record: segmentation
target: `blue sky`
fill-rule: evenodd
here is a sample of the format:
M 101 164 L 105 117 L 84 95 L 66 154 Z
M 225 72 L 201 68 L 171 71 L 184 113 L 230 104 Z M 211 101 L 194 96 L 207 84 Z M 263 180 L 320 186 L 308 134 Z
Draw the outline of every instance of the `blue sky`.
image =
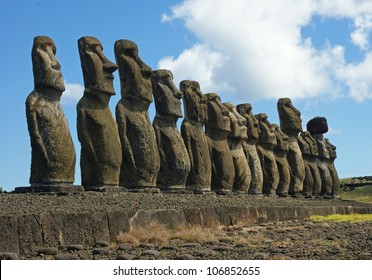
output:
M 76 136 L 76 104 L 82 93 L 83 80 L 77 46 L 77 41 L 80 37 L 88 35 L 97 37 L 102 43 L 106 56 L 114 62 L 113 43 L 119 39 L 130 39 L 138 44 L 141 58 L 153 69 L 166 68 L 172 70 L 176 84 L 185 79 L 199 80 L 203 93 L 218 92 L 224 102 L 230 101 L 235 104 L 250 102 L 255 113 L 266 112 L 271 123 L 278 123 L 276 104 L 279 97 L 290 97 L 297 108 L 302 112 L 303 126 L 314 116 L 325 116 L 331 129 L 325 136 L 337 146 L 338 156 L 336 164 L 340 177 L 372 175 L 372 150 L 370 146 L 372 131 L 369 126 L 372 115 L 372 53 L 371 49 L 372 9 L 371 1 L 342 0 L 328 1 L 319 0 L 307 1 L 283 0 L 278 1 L 214 0 L 171 0 L 151 1 L 141 0 L 131 1 L 127 0 L 97 1 L 93 0 L 33 1 L 12 0 L 3 2 L 0 11 L 0 35 L 1 55 L 0 78 L 2 88 L 0 118 L 1 125 L 0 150 L 0 187 L 10 191 L 15 187 L 28 185 L 31 152 L 24 105 L 27 96 L 33 89 L 31 50 L 34 35 L 47 35 L 55 41 L 57 48 L 57 55 L 67 88 L 62 101 L 64 111 L 69 123 L 78 157 L 75 184 L 80 184 L 79 154 L 80 146 Z M 121 96 L 117 71 L 115 77 L 116 96 L 111 99 L 112 111 Z M 154 117 L 154 105 L 150 109 L 150 118 Z

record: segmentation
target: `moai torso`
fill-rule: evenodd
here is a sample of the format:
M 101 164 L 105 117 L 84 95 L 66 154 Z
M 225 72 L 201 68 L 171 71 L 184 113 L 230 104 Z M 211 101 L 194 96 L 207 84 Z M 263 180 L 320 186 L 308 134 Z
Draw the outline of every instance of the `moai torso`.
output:
M 291 100 L 288 98 L 282 98 L 278 100 L 277 107 L 279 115 L 280 123 L 280 127 L 283 132 L 288 136 L 289 148 L 287 155 L 287 159 L 291 169 L 291 178 L 289 192 L 291 195 L 296 196 L 303 191 L 303 184 L 305 177 L 305 167 L 301 151 L 298 144 L 297 138 L 298 134 L 302 131 L 302 125 L 301 114 L 292 104 Z
M 318 156 L 316 162 L 319 169 L 322 183 L 321 194 L 327 196 L 331 195 L 332 191 L 332 180 L 331 175 L 328 168 L 328 163 L 330 159 L 329 152 L 326 143 L 324 139 L 323 133 L 326 133 L 328 130 L 327 120 L 322 117 L 316 117 L 312 119 L 307 123 L 307 129 L 315 140 L 317 144 L 318 152 Z
M 248 163 L 251 173 L 251 182 L 248 191 L 249 194 L 262 194 L 263 184 L 263 173 L 261 164 L 256 145 L 258 140 L 260 131 L 259 127 L 259 123 L 252 111 L 252 106 L 248 103 L 237 105 L 237 109 L 240 115 L 246 119 L 247 133 L 247 139 L 243 143 L 243 147 Z
M 240 115 L 237 111 L 235 106 L 231 102 L 223 103 L 223 104 L 229 111 L 229 115 L 231 127 L 231 131 L 227 138 L 229 147 L 232 154 L 235 172 L 235 176 L 233 188 L 233 191 L 237 193 L 247 193 L 250 185 L 251 179 L 251 173 L 248 164 L 248 162 L 243 149 L 243 143 L 248 139 L 247 134 L 246 119 Z
M 309 163 L 309 158 L 311 153 L 310 146 L 303 136 L 303 131 L 301 134 L 297 136 L 298 143 L 301 151 L 304 162 L 305 168 L 305 177 L 303 187 L 303 195 L 306 197 L 311 197 L 313 193 L 314 183 L 313 175 L 312 174 Z
M 304 153 L 303 155 L 304 161 L 306 161 L 310 169 L 312 176 L 313 181 L 312 194 L 316 196 L 319 196 L 321 192 L 322 184 L 321 178 L 319 170 L 317 163 L 316 163 L 319 155 L 318 153 L 318 149 L 317 142 L 308 131 L 305 131 L 301 133 L 302 138 L 306 141 L 309 146 L 309 153 Z
M 190 162 L 186 147 L 176 125 L 178 118 L 182 117 L 181 107 L 181 101 L 182 93 L 176 87 L 173 81 L 173 74 L 168 70 L 158 70 L 153 72 L 151 78 L 153 89 L 153 93 L 155 100 L 156 114 L 153 123 L 159 151 L 160 159 L 160 171 L 157 180 L 158 187 L 164 191 L 181 191 L 185 189 L 186 185 L 186 180 L 190 171 Z
M 32 188 L 36 191 L 57 191 L 64 186 L 72 186 L 74 179 L 76 158 L 75 151 L 71 136 L 69 130 L 67 121 L 62 110 L 60 99 L 62 94 L 65 89 L 59 63 L 55 57 L 56 49 L 54 42 L 48 37 L 42 36 L 35 37 L 32 52 L 32 57 L 35 89 L 29 95 L 26 101 L 26 114 L 32 150 L 30 183 Z
M 80 56 L 84 79 L 85 91 L 77 106 L 77 123 L 78 137 L 81 144 L 81 161 L 80 159 L 82 184 L 87 190 L 97 190 L 101 188 L 112 187 L 117 187 L 119 183 L 120 168 L 122 160 L 120 141 L 116 123 L 108 106 L 111 96 L 115 94 L 113 86 L 113 72 L 117 70 L 117 66 L 105 57 L 101 43 L 96 38 L 87 36 L 79 39 L 78 43 Z
M 279 173 L 279 177 L 280 177 L 278 186 L 276 192 L 279 196 L 284 197 L 288 195 L 289 188 L 290 182 L 290 168 L 287 160 L 286 155 L 289 149 L 288 136 L 282 132 L 277 124 L 272 125 L 275 134 L 277 143 L 274 147 L 274 153 Z
M 128 40 L 118 40 L 115 44 L 115 55 L 118 66 L 121 86 L 121 98 L 116 107 L 116 115 L 122 147 L 123 161 L 120 176 L 120 185 L 134 191 L 142 189 L 156 188 L 156 183 L 160 167 L 160 159 L 154 130 L 149 117 L 148 110 L 149 106 L 152 102 L 152 86 L 150 78 L 152 74 L 151 68 L 144 63 L 138 55 L 138 48 L 136 44 Z
M 214 93 L 206 94 L 207 100 L 207 115 L 206 134 L 211 158 L 212 168 L 212 190 L 219 194 L 227 194 L 231 193 L 233 187 L 235 172 L 232 154 L 228 145 L 227 138 L 231 130 L 229 112 L 227 108 L 222 104 L 218 95 Z
M 180 84 L 180 88 L 183 94 L 183 100 L 185 116 L 181 126 L 181 134 L 189 156 L 191 167 L 186 183 L 186 188 L 196 193 L 211 192 L 211 175 L 212 169 L 207 140 L 204 131 L 204 123 L 206 122 L 207 114 L 206 98 L 202 93 L 198 82 L 194 81 L 182 81 Z
M 257 144 L 257 149 L 261 164 L 263 172 L 264 181 L 263 182 L 263 193 L 267 195 L 276 195 L 276 191 L 280 180 L 279 172 L 273 150 L 275 145 L 277 144 L 275 135 L 274 130 L 268 119 L 267 114 L 261 113 L 255 116 L 259 120 L 260 129 L 259 140 Z

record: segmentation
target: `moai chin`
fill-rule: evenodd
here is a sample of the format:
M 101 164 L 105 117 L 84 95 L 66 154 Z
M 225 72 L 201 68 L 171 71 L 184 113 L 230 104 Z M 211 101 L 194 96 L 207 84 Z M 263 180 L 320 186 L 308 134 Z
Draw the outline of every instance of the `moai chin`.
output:
M 211 179 L 212 187 L 212 191 L 214 191 L 218 194 L 230 194 L 232 190 L 234 182 L 235 172 L 232 155 L 227 142 L 227 138 L 231 130 L 229 114 L 228 109 L 222 104 L 219 96 L 214 93 L 209 93 L 205 95 L 207 98 L 207 112 L 206 135 L 210 153 L 212 166 L 212 175 Z
M 60 100 L 65 88 L 59 62 L 55 56 L 56 52 L 56 46 L 52 39 L 46 36 L 36 36 L 33 41 L 32 54 L 32 58 L 34 81 L 34 89 L 27 98 L 26 103 L 26 114 L 32 150 L 31 159 L 30 190 L 34 192 L 44 192 L 72 190 L 75 171 L 76 158 L 74 146 L 65 116 L 62 110 Z
M 257 148 L 256 145 L 259 138 L 260 129 L 258 120 L 257 120 L 252 111 L 252 106 L 248 102 L 243 104 L 237 105 L 237 109 L 240 115 L 246 119 L 247 133 L 247 140 L 243 142 L 243 148 L 250 168 L 251 174 L 251 182 L 248 191 L 249 194 L 260 195 L 262 194 L 263 186 L 263 173 L 259 156 L 257 152 Z
M 336 148 L 329 140 L 330 139 L 325 138 L 326 145 L 329 152 L 329 156 L 328 167 L 332 180 L 332 192 L 331 194 L 335 197 L 339 197 L 340 195 L 340 184 L 338 175 L 334 162 L 337 157 Z
M 289 187 L 290 183 L 290 168 L 287 160 L 286 155 L 289 149 L 288 136 L 281 131 L 280 127 L 276 124 L 272 124 L 273 129 L 276 137 L 276 144 L 273 149 L 278 169 L 279 173 L 279 183 L 276 192 L 277 196 L 284 197 L 288 196 Z
M 289 150 L 287 153 L 287 159 L 291 169 L 291 178 L 290 183 L 289 194 L 294 196 L 298 196 L 303 190 L 303 185 L 305 177 L 305 167 L 301 151 L 298 144 L 297 137 L 300 132 L 302 132 L 302 125 L 301 114 L 293 105 L 289 98 L 280 98 L 278 101 L 277 106 L 280 122 L 280 127 L 283 132 L 289 137 Z
M 189 156 L 191 167 L 186 183 L 186 188 L 196 193 L 207 193 L 211 191 L 211 176 L 212 168 L 207 139 L 204 133 L 204 125 L 207 119 L 207 111 L 206 98 L 200 89 L 199 82 L 186 80 L 180 83 L 180 89 L 183 94 L 182 99 L 183 97 L 184 112 L 185 116 L 181 126 L 181 134 Z
M 257 120 L 258 119 L 260 127 L 259 141 L 258 142 L 257 149 L 261 164 L 263 172 L 264 181 L 263 186 L 263 193 L 270 196 L 275 196 L 278 185 L 280 179 L 279 172 L 273 150 L 275 145 L 277 145 L 276 138 L 273 127 L 269 121 L 267 115 L 262 113 L 256 115 Z
M 235 177 L 233 187 L 233 192 L 238 193 L 247 193 L 251 182 L 251 173 L 248 164 L 248 162 L 243 149 L 243 143 L 248 139 L 247 134 L 246 119 L 239 114 L 236 109 L 235 105 L 229 102 L 223 103 L 223 104 L 229 111 L 229 115 L 231 127 L 231 131 L 227 138 L 229 147 L 232 154 L 235 172 Z
M 327 120 L 323 117 L 316 117 L 312 119 L 307 123 L 307 130 L 311 133 L 312 137 L 316 140 L 318 149 L 318 156 L 316 162 L 320 172 L 322 183 L 321 195 L 328 197 L 328 196 L 332 196 L 332 180 L 330 172 L 328 166 L 328 162 L 330 161 L 330 157 L 328 148 L 324 139 L 323 133 L 326 133 L 328 130 Z
M 322 182 L 319 169 L 317 163 L 316 163 L 319 155 L 318 150 L 317 142 L 312 136 L 309 131 L 305 131 L 300 134 L 303 140 L 305 140 L 309 147 L 308 153 L 307 150 L 302 149 L 304 162 L 307 162 L 309 168 L 311 173 L 312 179 L 312 195 L 319 197 L 321 193 L 322 183 Z M 306 189 L 303 190 L 306 191 Z
M 153 122 L 153 126 L 155 131 L 160 157 L 160 171 L 157 180 L 157 185 L 162 191 L 171 192 L 178 192 L 186 189 L 186 180 L 190 171 L 190 162 L 187 150 L 176 124 L 177 120 L 182 117 L 181 104 L 182 92 L 178 90 L 173 81 L 173 74 L 168 70 L 155 70 L 151 77 L 156 110 L 156 115 Z
M 122 148 L 123 161 L 120 174 L 120 185 L 132 191 L 147 190 L 151 191 L 156 189 L 156 183 L 160 168 L 160 160 L 155 133 L 148 114 L 148 109 L 152 101 L 152 84 L 150 78 L 152 74 L 152 69 L 143 62 L 138 54 L 138 47 L 134 42 L 127 40 L 117 40 L 114 48 L 117 65 L 118 63 L 121 88 L 121 98 L 116 107 L 116 120 L 118 124 L 119 132 Z
M 117 66 L 104 55 L 102 45 L 98 39 L 88 36 L 78 39 L 78 45 L 85 87 L 84 94 L 78 103 L 77 108 L 77 123 L 78 137 L 81 144 L 81 161 L 80 159 L 82 185 L 88 190 L 99 190 L 106 188 L 118 187 L 119 181 L 120 168 L 122 160 L 121 148 L 117 125 L 109 108 L 109 103 L 111 96 L 116 94 L 113 87 L 113 72 L 117 71 Z

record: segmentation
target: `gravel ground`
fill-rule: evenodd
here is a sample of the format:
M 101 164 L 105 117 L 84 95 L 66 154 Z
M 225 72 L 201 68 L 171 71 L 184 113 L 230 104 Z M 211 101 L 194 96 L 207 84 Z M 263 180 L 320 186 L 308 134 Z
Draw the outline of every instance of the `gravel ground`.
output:
M 255 225 L 242 225 L 225 227 L 216 232 L 215 240 L 187 242 L 177 239 L 172 240 L 166 246 L 153 243 L 144 243 L 137 245 L 125 243 L 109 243 L 105 241 L 99 242 L 90 248 L 78 244 L 61 248 L 41 248 L 32 255 L 18 256 L 12 253 L 0 253 L 0 259 L 86 259 L 90 260 L 117 259 L 368 259 L 372 259 L 372 222 L 354 223 L 315 222 L 307 221 L 288 221 Z M 0 194 L 0 215 L 20 215 L 44 212 L 81 212 L 121 210 L 180 209 L 184 208 L 224 206 L 341 206 L 371 206 L 371 204 L 359 203 L 354 201 L 260 197 L 254 197 L 246 195 L 229 195 L 225 196 L 209 195 L 169 194 L 109 193 L 87 192 L 76 195 L 6 194 Z

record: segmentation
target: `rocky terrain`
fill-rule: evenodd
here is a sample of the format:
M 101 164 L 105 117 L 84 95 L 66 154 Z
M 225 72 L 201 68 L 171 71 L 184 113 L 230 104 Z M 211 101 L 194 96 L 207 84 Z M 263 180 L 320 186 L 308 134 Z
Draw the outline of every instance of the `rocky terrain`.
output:
M 5 259 L 99 259 L 233 259 L 372 259 L 372 222 L 351 223 L 318 222 L 294 220 L 271 223 L 243 224 L 216 227 L 207 238 L 187 240 L 180 238 L 171 238 L 166 242 L 150 241 L 137 243 L 126 240 L 100 240 L 91 246 L 85 246 L 81 244 L 75 244 L 58 247 L 38 248 L 33 252 L 26 255 L 19 255 L 12 253 L 0 253 L 0 258 Z M 254 197 L 242 195 L 217 196 L 213 195 L 165 194 L 106 193 L 84 193 L 76 195 L 63 195 L 0 194 L 0 216 L 21 215 L 44 212 L 69 212 L 73 213 L 95 211 L 124 210 L 133 211 L 141 209 L 178 209 L 182 208 L 231 205 L 238 206 L 298 206 L 302 207 L 340 205 L 349 206 L 366 206 L 366 204 L 350 201 L 315 199 L 272 198 L 264 197 Z

